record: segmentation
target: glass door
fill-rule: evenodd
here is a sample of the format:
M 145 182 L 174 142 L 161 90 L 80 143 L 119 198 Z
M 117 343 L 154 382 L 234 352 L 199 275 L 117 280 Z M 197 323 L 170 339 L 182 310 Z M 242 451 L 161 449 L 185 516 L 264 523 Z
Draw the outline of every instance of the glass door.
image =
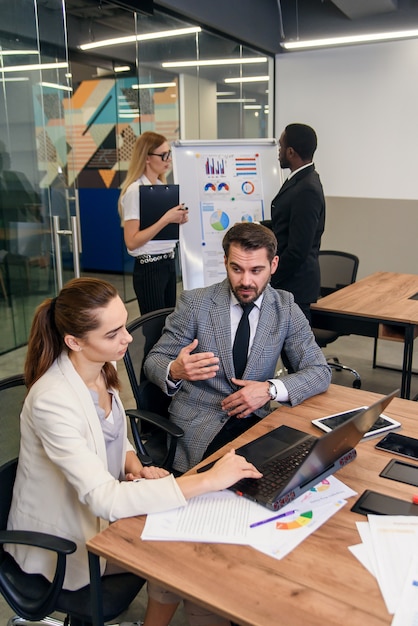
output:
M 73 232 L 76 222 L 70 218 L 77 215 L 74 184 L 70 181 L 65 118 L 72 91 L 67 52 L 64 9 L 61 2 L 52 2 L 40 7 L 35 0 L 16 0 L 1 7 L 2 27 L 0 37 L 0 320 L 0 355 L 26 343 L 35 308 L 46 297 L 55 295 L 59 281 L 56 270 L 61 264 L 63 272 L 74 274 L 73 250 Z M 59 219 L 59 236 L 54 235 L 54 215 Z M 63 259 L 56 257 L 60 247 Z

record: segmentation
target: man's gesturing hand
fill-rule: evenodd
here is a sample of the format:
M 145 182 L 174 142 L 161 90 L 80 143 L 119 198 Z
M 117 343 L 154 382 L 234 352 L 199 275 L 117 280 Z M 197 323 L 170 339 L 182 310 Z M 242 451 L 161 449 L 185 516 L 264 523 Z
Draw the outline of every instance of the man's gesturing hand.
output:
M 216 376 L 216 373 L 219 369 L 219 359 L 211 352 L 206 352 L 191 354 L 196 348 L 199 340 L 195 339 L 190 344 L 181 349 L 180 353 L 172 363 L 170 369 L 170 376 L 173 381 L 186 380 L 193 381 L 210 379 Z

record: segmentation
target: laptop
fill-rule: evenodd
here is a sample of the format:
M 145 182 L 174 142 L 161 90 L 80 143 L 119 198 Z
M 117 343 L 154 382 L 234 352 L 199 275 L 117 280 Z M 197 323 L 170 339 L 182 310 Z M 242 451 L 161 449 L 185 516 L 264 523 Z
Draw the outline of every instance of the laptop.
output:
M 262 479 L 244 479 L 236 483 L 229 488 L 239 495 L 246 497 L 272 510 L 278 510 L 356 458 L 355 446 L 370 429 L 390 402 L 398 394 L 399 388 L 370 406 L 361 408 L 348 420 L 324 435 L 317 437 L 291 427 L 283 425 L 237 449 L 236 453 L 241 455 L 254 464 L 263 474 Z M 209 468 L 205 466 L 200 471 Z

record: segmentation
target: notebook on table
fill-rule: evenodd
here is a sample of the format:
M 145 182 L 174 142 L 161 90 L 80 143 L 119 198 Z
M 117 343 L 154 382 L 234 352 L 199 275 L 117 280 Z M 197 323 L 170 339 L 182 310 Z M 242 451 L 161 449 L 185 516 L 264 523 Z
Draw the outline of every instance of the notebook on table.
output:
M 241 455 L 254 464 L 263 474 L 262 479 L 243 479 L 229 488 L 235 492 L 273 510 L 278 510 L 356 458 L 355 447 L 394 397 L 398 394 L 399 388 L 368 407 L 363 407 L 347 421 L 321 437 L 317 437 L 285 425 L 281 426 L 237 449 L 236 453 Z M 209 468 L 205 466 L 200 471 Z

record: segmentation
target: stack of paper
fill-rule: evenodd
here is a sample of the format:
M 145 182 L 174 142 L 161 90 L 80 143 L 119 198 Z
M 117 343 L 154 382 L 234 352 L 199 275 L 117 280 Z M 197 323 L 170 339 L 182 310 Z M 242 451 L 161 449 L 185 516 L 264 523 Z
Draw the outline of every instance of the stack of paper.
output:
M 346 503 L 346 499 L 357 494 L 332 475 L 276 513 L 245 498 L 240 497 L 228 490 L 204 495 L 191 499 L 186 507 L 162 513 L 148 514 L 142 535 L 142 540 L 165 540 L 244 544 L 249 545 L 277 559 L 281 559 L 326 521 Z
M 404 516 L 368 515 L 368 522 L 357 522 L 357 528 L 363 543 L 348 548 L 376 578 L 381 590 L 388 612 L 394 615 L 392 626 L 416 626 L 418 622 L 418 517 L 410 516 Z

